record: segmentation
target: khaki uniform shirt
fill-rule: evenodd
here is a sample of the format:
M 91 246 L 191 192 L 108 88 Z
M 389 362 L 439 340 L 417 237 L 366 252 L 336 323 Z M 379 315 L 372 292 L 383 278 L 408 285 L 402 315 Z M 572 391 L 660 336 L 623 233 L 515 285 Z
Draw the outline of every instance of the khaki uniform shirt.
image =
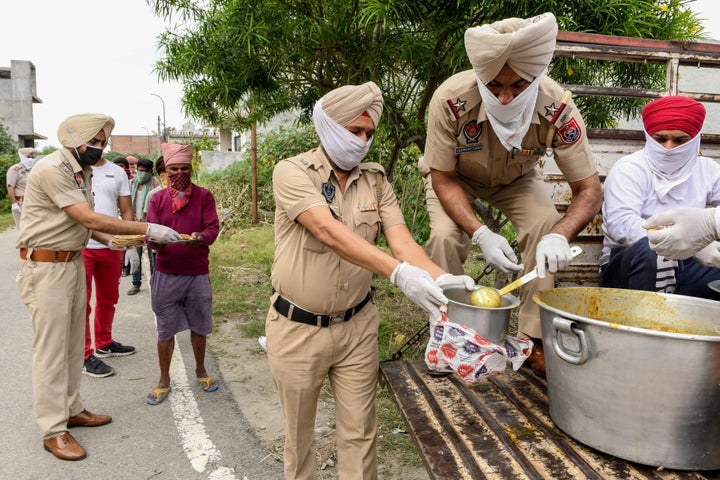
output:
M 91 184 L 92 171 L 91 167 L 81 167 L 69 151 L 63 148 L 49 155 L 35 165 L 29 174 L 27 184 L 20 229 L 16 243 L 16 248 L 28 248 L 73 251 L 79 251 L 85 248 L 90 237 L 91 231 L 65 213 L 62 208 L 86 201 L 90 206 L 94 207 Z
M 295 219 L 301 214 L 314 207 L 329 208 L 335 218 L 372 244 L 376 242 L 382 230 L 405 222 L 390 183 L 386 180 L 382 166 L 376 163 L 364 163 L 350 172 L 344 193 L 325 153 L 319 147 L 295 157 L 278 162 L 273 173 L 273 186 L 276 205 L 275 224 L 275 256 L 271 275 L 273 288 L 287 299 L 306 310 L 316 313 L 331 314 L 347 310 L 360 302 L 369 293 L 372 276 L 372 272 L 346 261 L 324 245 Z
M 7 170 L 6 177 L 6 184 L 14 188 L 14 193 L 16 197 L 23 197 L 26 188 L 27 178 L 29 171 L 21 162 L 13 165 Z
M 450 77 L 434 93 L 429 109 L 428 131 L 424 158 L 419 162 L 420 172 L 424 177 L 431 168 L 442 171 L 456 171 L 457 177 L 474 188 L 495 187 L 509 184 L 517 178 L 530 172 L 540 161 L 546 150 L 546 137 L 552 124 L 557 129 L 552 138 L 552 149 L 557 165 L 569 182 L 579 181 L 596 174 L 596 164 L 588 141 L 584 122 L 572 101 L 562 106 L 563 88 L 547 76 L 541 78 L 536 106 L 531 125 L 521 144 L 522 148 L 509 153 L 498 139 L 490 124 L 478 89 L 476 75 L 472 69 Z

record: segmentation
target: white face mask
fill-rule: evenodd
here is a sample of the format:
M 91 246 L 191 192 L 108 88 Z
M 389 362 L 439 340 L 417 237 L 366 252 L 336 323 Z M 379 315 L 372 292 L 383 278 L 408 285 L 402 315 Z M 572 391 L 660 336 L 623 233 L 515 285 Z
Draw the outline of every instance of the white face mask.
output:
M 495 95 L 478 79 L 477 82 L 481 97 L 490 123 L 494 131 L 505 148 L 510 151 L 514 148 L 521 148 L 522 141 L 530 126 L 539 89 L 540 75 L 526 88 L 509 103 L 505 105 L 501 103 Z
M 684 183 L 688 180 L 699 155 L 701 134 L 699 133 L 690 141 L 671 149 L 666 149 L 645 131 L 646 141 L 644 152 L 652 173 L 656 192 L 661 199 L 676 187 Z
M 27 170 L 30 170 L 34 165 L 36 161 L 36 158 L 27 157 L 20 153 L 18 153 L 18 155 L 20 159 L 20 161 Z
M 351 132 L 328 116 L 321 107 L 321 99 L 315 105 L 313 113 L 313 119 L 315 127 L 323 147 L 331 161 L 344 171 L 349 171 L 359 165 L 366 156 L 373 140 L 372 136 L 366 143 Z

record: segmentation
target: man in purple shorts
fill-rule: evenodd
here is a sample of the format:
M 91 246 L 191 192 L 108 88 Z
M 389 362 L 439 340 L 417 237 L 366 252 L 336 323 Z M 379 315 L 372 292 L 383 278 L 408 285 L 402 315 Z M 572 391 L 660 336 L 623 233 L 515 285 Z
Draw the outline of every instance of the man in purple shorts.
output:
M 157 250 L 155 269 L 150 281 L 152 306 L 157 322 L 160 377 L 158 384 L 146 398 L 146 403 L 156 405 L 164 401 L 171 391 L 169 371 L 177 333 L 187 329 L 191 329 L 191 341 L 196 362 L 196 381 L 207 392 L 218 390 L 218 383 L 205 369 L 206 336 L 212 331 L 212 297 L 209 276 L 209 247 L 219 235 L 219 222 L 216 211 L 215 200 L 211 192 L 191 183 L 192 165 L 192 149 L 191 145 L 161 144 L 169 183 L 168 187 L 155 193 L 150 200 L 147 215 L 149 221 L 172 227 L 178 232 L 189 235 L 189 239 L 181 243 L 162 245 L 151 243 L 151 248 Z

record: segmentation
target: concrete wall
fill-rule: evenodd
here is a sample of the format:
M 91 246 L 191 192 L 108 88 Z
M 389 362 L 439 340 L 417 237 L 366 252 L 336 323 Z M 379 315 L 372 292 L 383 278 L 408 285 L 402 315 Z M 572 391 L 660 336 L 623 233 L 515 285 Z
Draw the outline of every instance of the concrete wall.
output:
M 243 156 L 241 152 L 230 152 L 208 151 L 201 151 L 200 153 L 202 161 L 201 169 L 201 173 L 205 174 L 221 170 L 225 168 L 231 164 L 241 160 Z
M 34 65 L 28 61 L 11 60 L 11 67 L 0 68 L 0 120 L 7 129 L 11 137 L 22 146 L 34 146 L 34 139 L 45 139 L 45 137 L 34 132 L 33 109 L 33 103 L 43 103 L 37 96 L 36 87 L 36 74 Z

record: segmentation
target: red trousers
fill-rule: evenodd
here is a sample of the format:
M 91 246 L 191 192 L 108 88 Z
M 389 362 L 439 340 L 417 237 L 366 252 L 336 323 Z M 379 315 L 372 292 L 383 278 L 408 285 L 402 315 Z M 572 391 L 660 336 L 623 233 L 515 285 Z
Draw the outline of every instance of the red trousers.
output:
M 94 322 L 95 348 L 104 348 L 113 342 L 112 333 L 112 327 L 115 311 L 115 307 L 119 298 L 119 287 L 123 258 L 123 251 L 113 250 L 106 248 L 99 249 L 86 249 L 82 251 L 86 274 L 87 303 L 86 318 L 85 359 L 89 358 L 94 352 L 90 323 L 91 309 L 91 301 L 94 278 L 95 294 L 95 311 Z

